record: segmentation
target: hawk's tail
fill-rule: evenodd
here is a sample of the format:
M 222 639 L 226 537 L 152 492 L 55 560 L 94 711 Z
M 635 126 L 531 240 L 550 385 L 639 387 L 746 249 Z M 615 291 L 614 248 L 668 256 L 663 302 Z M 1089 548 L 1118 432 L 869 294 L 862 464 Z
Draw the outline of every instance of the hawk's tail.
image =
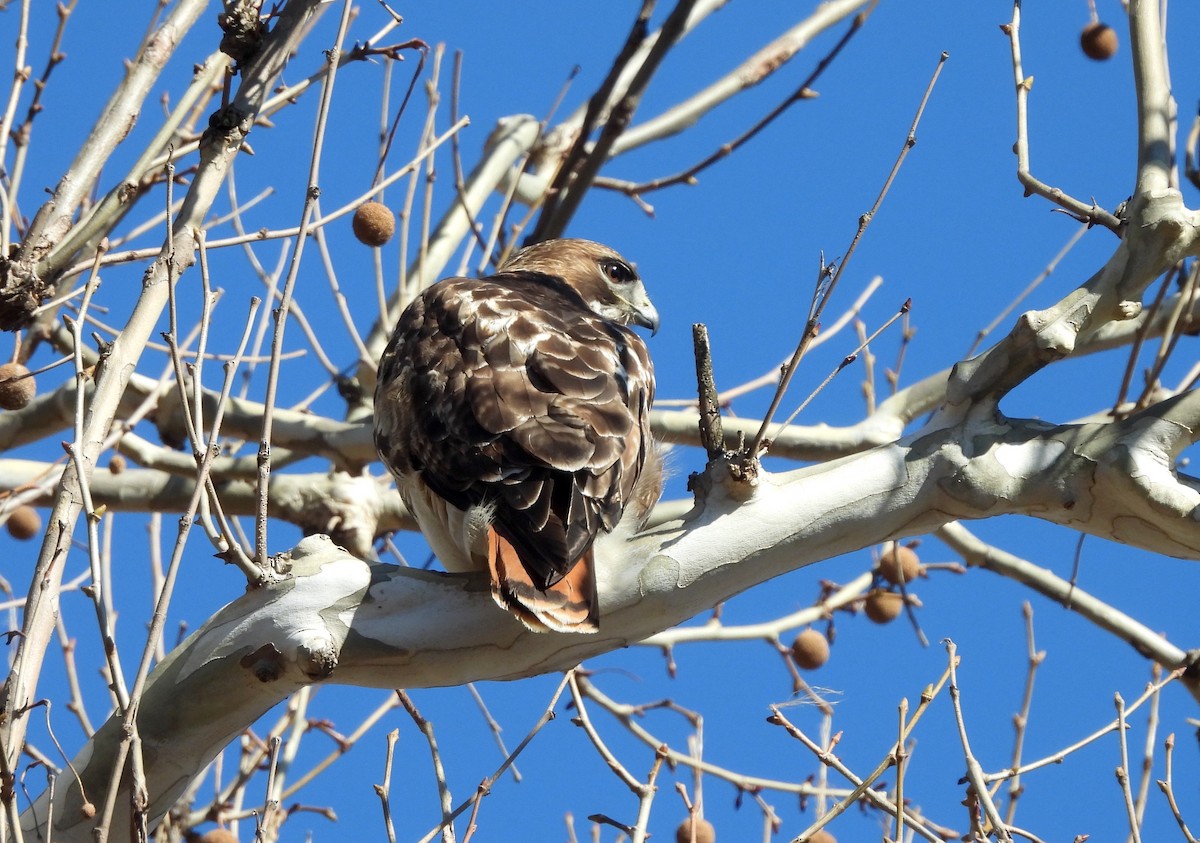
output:
M 558 582 L 544 590 L 535 586 L 513 545 L 489 525 L 488 532 L 488 561 L 493 597 L 501 606 L 511 611 L 530 629 L 537 632 L 551 630 L 561 632 L 592 633 L 598 631 L 598 600 L 593 565 L 593 552 L 590 547 Z

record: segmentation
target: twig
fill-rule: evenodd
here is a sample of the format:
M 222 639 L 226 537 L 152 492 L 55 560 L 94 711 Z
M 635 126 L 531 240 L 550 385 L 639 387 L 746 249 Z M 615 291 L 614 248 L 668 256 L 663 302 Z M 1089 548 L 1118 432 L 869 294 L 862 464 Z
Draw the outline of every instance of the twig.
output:
M 476 683 L 470 682 L 466 686 L 485 720 L 501 753 L 505 757 L 510 755 L 502 736 L 502 728 L 492 715 L 477 687 Z M 523 778 L 514 763 L 511 768 L 514 781 L 519 783 Z
M 86 383 L 87 379 L 81 352 L 84 342 L 82 334 L 82 319 L 86 314 L 98 284 L 98 256 L 104 252 L 102 247 L 97 253 L 97 260 L 86 284 L 83 298 L 80 305 L 80 319 L 69 322 L 73 334 L 76 351 L 75 360 L 76 398 L 74 443 L 68 446 L 68 453 L 79 477 L 88 534 L 88 554 L 92 583 L 85 591 L 92 601 L 104 648 L 106 664 L 117 705 L 124 707 L 128 701 L 128 690 L 123 673 L 115 638 L 111 599 L 105 595 L 112 581 L 104 576 L 100 551 L 101 547 L 97 530 L 99 516 L 91 496 L 87 468 L 83 463 Z
M 608 767 L 631 791 L 638 795 L 644 793 L 644 785 L 624 767 L 608 747 L 591 722 L 577 676 L 573 672 L 568 682 L 578 715 L 571 721 L 581 727 Z
M 178 327 L 177 306 L 177 276 L 173 270 L 175 263 L 175 256 L 173 252 L 168 255 L 168 300 L 167 304 L 169 331 L 162 335 L 168 347 L 176 382 L 179 386 L 178 396 L 187 437 L 197 464 L 202 451 L 200 432 L 203 428 L 201 407 L 196 409 L 196 417 L 192 415 L 183 363 L 177 348 Z M 174 164 L 169 159 L 166 166 L 167 173 L 166 188 L 166 203 L 168 208 L 172 205 Z M 165 220 L 167 232 L 166 243 L 174 244 L 174 216 L 168 212 Z M 206 334 L 207 325 L 202 318 L 199 326 L 201 332 Z
M 458 137 L 456 135 L 451 144 L 451 156 L 454 175 L 455 196 L 468 220 L 468 230 L 473 242 L 478 244 L 483 251 L 480 263 L 486 263 L 489 258 L 488 245 L 482 235 L 482 226 L 477 220 L 466 199 L 466 182 L 463 169 Z M 462 59 L 463 55 L 461 51 L 455 51 L 452 74 L 450 105 L 450 118 L 452 122 L 458 119 L 460 113 L 459 100 L 461 89 Z M 459 274 L 463 274 L 468 256 L 464 253 L 463 266 Z
M 642 0 L 642 4 L 623 45 L 599 88 L 592 95 L 572 146 L 560 165 L 550 186 L 546 191 L 539 220 L 526 242 L 535 242 L 556 236 L 556 232 L 565 229 L 565 223 L 554 228 L 548 224 L 572 187 L 588 155 L 587 144 L 614 92 L 624 70 L 634 59 L 646 36 L 648 22 L 655 5 L 655 0 Z
M 436 138 L 430 146 L 424 149 L 407 164 L 383 180 L 381 184 L 367 190 L 330 212 L 311 221 L 308 230 L 327 225 L 339 218 L 353 213 L 362 202 L 383 187 L 388 186 L 413 172 L 425 159 L 470 123 L 469 118 L 464 117 Z M 214 239 L 208 242 L 209 249 L 219 249 L 267 240 L 294 238 L 299 234 L 299 226 L 278 229 L 258 230 L 230 237 Z M 158 255 L 161 248 L 148 248 L 108 253 L 101 262 L 102 266 L 141 261 Z M 60 278 L 64 280 L 75 276 L 91 268 L 91 259 L 70 266 L 61 273 Z
M 1120 763 L 1116 770 L 1116 778 L 1121 789 L 1130 830 L 1130 837 L 1134 843 L 1141 843 L 1139 823 L 1129 780 L 1129 758 L 1126 732 L 1127 728 L 1124 700 L 1118 692 L 1113 696 L 1117 713 L 1117 737 L 1120 754 Z
M 344 294 L 338 281 L 337 273 L 323 228 L 317 228 L 314 233 L 315 238 L 327 279 L 344 326 L 362 361 L 369 360 L 370 355 L 358 330 L 348 306 L 347 296 Z M 319 202 L 317 208 L 319 214 Z
M 1021 19 L 1021 0 L 1014 0 L 1012 17 L 1010 23 L 1001 25 L 1001 30 L 1009 37 L 1015 83 L 1017 117 L 1017 139 L 1014 150 L 1018 159 L 1018 180 L 1024 188 L 1026 196 L 1036 194 L 1048 199 L 1063 208 L 1074 218 L 1091 226 L 1099 224 L 1119 235 L 1123 223 L 1116 216 L 1098 207 L 1093 200 L 1089 205 L 1073 198 L 1058 188 L 1053 188 L 1033 176 L 1030 170 L 1027 105 L 1028 95 L 1033 83 L 1033 77 L 1026 77 L 1023 70 L 1019 35 Z
M 822 345 L 837 336 L 844 327 L 854 322 L 856 317 L 884 281 L 880 276 L 875 276 L 865 287 L 853 304 L 840 314 L 837 320 L 829 326 L 823 326 L 821 332 L 813 340 L 810 346 L 810 350 Z M 782 372 L 789 360 L 785 359 L 763 374 L 749 381 L 718 393 L 718 406 L 728 407 L 733 400 L 757 389 L 767 386 L 777 386 Z M 656 398 L 655 406 L 660 408 L 673 407 L 691 407 L 696 405 L 695 400 L 690 398 L 684 399 Z
M 1119 722 L 1115 719 L 1110 723 L 1098 729 L 1089 735 L 1065 748 L 1036 761 L 1027 763 L 1015 770 L 1006 770 L 985 775 L 984 780 L 989 783 L 1003 780 L 1032 771 L 1051 764 L 1059 764 L 1067 757 L 1087 745 L 1120 728 Z M 1144 692 L 1130 705 L 1125 706 L 1125 715 L 1131 714 L 1166 685 L 1182 676 L 1184 669 L 1177 669 L 1167 674 L 1161 681 L 1150 684 Z
M 142 741 L 135 721 L 132 726 L 130 738 L 129 765 L 130 784 L 128 797 L 130 813 L 129 827 L 130 839 L 139 843 L 148 843 L 149 835 L 147 812 L 149 803 L 148 788 L 146 779 Z
M 229 57 L 218 52 L 208 57 L 201 72 L 197 74 L 171 113 L 159 128 L 124 178 L 96 203 L 92 205 L 65 237 L 45 258 L 39 266 L 39 272 L 57 273 L 75 253 L 102 237 L 108 236 L 136 205 L 136 200 L 164 170 L 167 163 L 178 155 L 173 140 L 189 109 L 201 101 L 229 66 Z M 136 236 L 136 229 L 124 239 Z M 161 217 L 157 216 L 148 225 L 159 221 Z
M 970 784 L 969 796 L 977 800 L 994 833 L 999 840 L 1011 843 L 1012 839 L 987 789 L 982 769 L 971 750 L 961 706 L 960 693 L 956 677 L 956 667 L 959 661 L 954 642 L 946 638 L 950 677 L 949 693 L 967 768 L 966 778 Z
M 71 228 L 68 222 L 94 187 L 102 169 L 136 117 L 163 68 L 186 33 L 199 18 L 207 4 L 198 0 L 189 0 L 176 5 L 153 37 L 154 46 L 139 53 L 80 148 L 67 173 L 59 182 L 54 195 L 38 212 L 25 239 L 21 259 L 40 258 L 36 274 L 42 278 L 52 277 L 62 267 L 59 262 L 70 256 L 61 249 L 48 253 L 49 248 L 58 245 Z M 36 243 L 37 255 L 32 251 Z
M 843 370 L 857 359 L 860 353 L 865 349 L 880 335 L 899 319 L 908 314 L 911 308 L 911 299 L 906 299 L 898 311 L 874 332 L 863 340 L 852 352 L 844 357 L 834 369 L 809 395 L 786 420 L 780 423 L 776 431 L 781 431 L 791 425 L 794 420 L 823 389 Z
M 1175 741 L 1175 735 L 1171 732 L 1165 742 L 1165 778 L 1156 782 L 1166 797 L 1171 811 L 1183 834 L 1189 843 L 1200 843 L 1191 832 L 1183 818 L 1174 795 L 1172 779 L 1173 769 L 1173 753 Z
M 644 843 L 649 836 L 646 830 L 649 822 L 651 807 L 658 789 L 656 785 L 657 778 L 665 758 L 665 753 L 661 750 L 656 753 L 645 782 L 638 791 L 639 805 L 633 833 L 631 835 L 631 843 Z
M 258 821 L 259 827 L 256 841 L 260 841 L 264 835 L 271 839 L 275 839 L 278 828 L 285 817 L 278 799 L 275 795 L 277 793 L 276 780 L 278 773 L 279 755 L 283 740 L 278 736 L 272 736 L 268 741 L 268 752 L 267 779 L 263 804 Z
M 389 71 L 392 63 L 402 59 L 398 51 L 402 49 L 414 49 L 418 51 L 419 58 L 404 95 L 389 129 L 385 133 L 381 133 L 381 146 L 378 165 L 372 180 L 373 185 L 379 184 L 384 172 L 385 163 L 401 119 L 406 111 L 417 82 L 424 68 L 430 46 L 420 39 L 413 39 L 388 49 Z M 386 120 L 386 111 L 383 116 Z
M 28 36 L 31 0 L 22 0 L 17 25 L 17 35 L 15 42 L 13 84 L 10 90 L 8 102 L 0 120 L 0 168 L 3 168 L 16 111 L 24 85 L 29 80 L 29 69 L 26 64 L 26 52 L 28 48 Z M 4 255 L 8 254 L 7 232 L 9 224 L 9 219 L 2 219 L 0 223 L 0 238 L 4 238 L 0 245 L 4 246 Z M 15 201 L 17 195 L 13 192 L 8 194 L 10 201 Z
M 1028 667 L 1020 711 L 1014 718 L 1015 734 L 1011 769 L 1020 770 L 1024 743 L 1027 732 L 1032 704 L 1034 681 L 1038 669 L 1044 661 L 1046 655 L 1044 651 L 1037 651 L 1035 644 L 1032 605 L 1026 600 L 1022 606 L 1027 645 L 1027 663 Z M 1019 775 L 1013 775 L 1008 791 L 1009 799 L 1004 820 L 1010 826 L 1015 818 L 1017 803 L 1024 790 Z
M 902 698 L 898 708 L 898 737 L 894 754 L 896 767 L 895 804 L 901 808 L 905 807 L 904 788 L 904 782 L 907 771 L 908 752 L 905 731 L 908 708 L 908 698 Z M 905 810 L 898 810 L 895 815 L 895 826 L 894 841 L 904 841 L 904 828 Z
M 909 151 L 916 144 L 916 129 L 949 54 L 943 52 L 927 86 L 910 127 L 903 146 L 870 210 L 859 218 L 858 227 L 844 256 L 835 268 L 827 267 L 822 259 L 812 307 L 800 341 L 780 380 L 779 386 L 759 430 L 745 452 L 746 459 L 756 460 L 773 417 L 799 364 L 819 331 L 820 318 L 857 247 L 870 224 L 879 210 Z
M 429 843 L 444 827 L 490 792 L 490 788 L 514 762 L 546 724 L 555 717 L 554 710 L 574 671 L 568 671 L 556 689 L 543 713 L 524 738 L 491 776 L 487 778 L 471 797 L 454 809 L 439 825 L 418 841 L 418 843 Z
M 387 736 L 387 747 L 385 761 L 385 771 L 383 784 L 374 786 L 375 790 L 381 801 L 386 833 L 389 843 L 396 843 L 396 837 L 391 812 L 390 794 L 395 746 L 398 740 L 399 730 L 394 728 Z
M 274 804 L 282 804 L 285 798 L 283 794 L 286 781 L 304 738 L 312 726 L 308 717 L 308 708 L 315 690 L 315 685 L 306 685 L 293 694 L 287 703 L 289 711 L 289 724 L 275 764 L 276 770 L 267 796 Z
M 191 184 L 177 225 L 182 243 L 161 249 L 157 259 L 148 269 L 143 284 L 120 337 L 112 345 L 107 363 L 99 373 L 85 426 L 84 466 L 92 466 L 115 415 L 123 392 L 166 303 L 164 284 L 167 275 L 166 258 L 175 248 L 183 269 L 192 258 L 189 233 L 200 227 L 223 176 L 225 163 L 236 153 L 243 136 L 244 123 L 240 122 L 210 136 L 204 148 L 202 165 Z M 70 465 L 64 472 L 33 575 L 41 586 L 31 590 L 22 627 L 22 633 L 3 699 L 3 727 L 0 739 L 3 749 L 0 776 L 10 776 L 29 724 L 23 708 L 33 698 L 53 626 L 52 614 L 57 610 L 56 590 L 61 582 L 62 566 L 57 562 L 65 555 L 81 509 L 77 502 L 80 479 L 77 469 Z M 240 114 L 253 115 L 272 78 L 278 73 L 316 3 L 311 0 L 287 4 L 254 63 L 248 68 L 236 101 Z M 99 121 L 105 130 L 122 136 L 128 121 L 112 119 L 107 112 Z M 175 6 L 174 13 L 199 15 L 205 3 L 185 2 Z M 85 144 L 83 154 L 104 158 L 104 144 Z M 78 203 L 70 202 L 54 208 L 54 215 L 72 215 Z M 73 183 L 72 191 L 89 190 L 93 179 L 83 178 Z M 165 60 L 171 50 L 155 51 L 158 60 Z M 39 236 L 26 239 L 26 245 L 40 242 Z M 145 74 L 129 74 L 141 82 L 145 82 Z M 133 104 L 137 97 L 129 97 L 124 105 Z
M 712 360 L 707 328 L 703 323 L 695 323 L 692 328 L 699 403 L 699 425 L 701 442 L 710 461 L 719 458 L 724 452 L 724 436 L 722 428 L 721 415 L 714 378 Z
M 223 546 L 218 547 L 223 559 L 233 562 L 247 577 L 249 583 L 256 586 L 268 580 L 268 570 L 256 565 L 248 556 L 222 510 L 222 505 L 210 473 L 202 476 L 211 507 L 215 510 L 223 539 Z M 260 303 L 259 299 L 252 297 L 244 330 L 237 349 L 232 359 L 224 364 L 224 380 L 217 404 L 217 409 L 209 436 L 209 441 L 206 454 L 211 461 L 221 422 L 230 401 L 235 375 L 243 353 L 249 340 L 255 314 Z
M 418 259 L 422 267 L 427 265 L 433 219 L 433 189 L 436 170 L 434 156 L 428 156 L 424 163 L 425 174 Z M 428 143 L 434 135 L 436 114 L 441 100 L 439 87 L 440 83 L 440 72 L 444 51 L 444 44 L 439 44 L 435 49 L 430 79 L 426 85 L 428 104 L 425 127 L 422 137 L 422 144 Z M 472 221 L 468 214 L 465 228 L 469 229 Z M 414 188 L 418 176 L 414 170 L 413 181 Z M 464 208 L 469 208 L 463 203 Z
M 395 693 L 401 704 L 409 714 L 429 745 L 442 813 L 441 831 L 444 843 L 453 843 L 455 835 L 452 823 L 454 818 L 453 803 L 439 749 L 435 737 L 432 723 L 421 715 L 412 701 L 404 691 L 398 690 Z
M 852 38 L 865 24 L 874 7 L 873 2 L 870 7 L 856 14 L 848 30 L 820 61 L 810 75 L 787 97 L 738 137 L 722 145 L 714 152 L 697 163 L 676 174 L 641 183 L 621 187 L 621 191 L 632 197 L 639 197 L 643 194 L 678 184 L 694 184 L 699 173 L 734 153 L 754 138 L 797 102 L 815 98 L 819 95 L 811 88 Z
M 1110 413 L 1115 419 L 1124 416 L 1122 410 L 1135 373 L 1142 349 L 1165 299 L 1168 290 L 1172 287 L 1180 267 L 1176 266 L 1164 275 L 1154 298 L 1147 312 L 1147 318 L 1138 325 L 1131 344 L 1122 379 Z
M 795 843 L 808 839 L 843 813 L 848 807 L 861 798 L 878 808 L 894 816 L 897 811 L 908 810 L 905 806 L 889 799 L 884 793 L 875 790 L 870 786 L 895 765 L 895 755 L 900 744 L 895 744 L 873 772 L 864 778 L 860 778 L 831 751 L 836 739 L 826 746 L 817 744 L 783 715 L 779 706 L 772 705 L 770 709 L 772 713 L 767 722 L 780 726 L 813 753 L 821 763 L 833 769 L 853 784 L 854 788 L 828 811 L 820 816 L 791 842 Z M 922 693 L 918 707 L 909 721 L 903 736 L 906 741 L 932 701 L 946 684 L 949 675 L 945 672 L 936 687 L 926 687 Z M 930 841 L 941 839 L 921 818 L 910 813 L 908 821 L 914 833 Z
M 705 760 L 694 758 L 690 754 L 667 747 L 668 762 L 674 766 L 680 765 L 729 782 L 741 791 L 751 792 L 766 789 L 803 796 L 814 795 L 818 790 L 809 784 L 769 779 L 736 773 Z M 620 722 L 622 726 L 641 742 L 655 751 L 666 743 L 647 731 L 638 721 L 638 716 L 645 711 L 645 706 L 632 706 L 620 703 L 608 697 L 586 677 L 578 677 L 580 690 Z
M 681 626 L 661 632 L 636 643 L 642 646 L 669 648 L 679 644 L 715 641 L 751 640 L 755 639 L 776 640 L 785 632 L 817 622 L 830 616 L 835 611 L 851 605 L 860 600 L 872 584 L 873 575 L 868 572 L 841 586 L 831 586 L 819 602 L 814 605 L 763 623 L 732 626 L 724 624 L 716 618 L 703 625 Z
M 865 412 L 868 417 L 876 411 L 876 385 L 875 366 L 876 356 L 866 344 L 867 338 L 865 323 L 860 319 L 855 319 L 854 324 L 856 334 L 862 349 L 861 356 L 863 363 L 864 375 L 861 388 L 865 402 Z
M 983 542 L 960 523 L 953 522 L 939 527 L 935 534 L 957 553 L 961 554 L 969 566 L 984 568 L 1018 582 L 1070 609 L 1100 628 L 1131 644 L 1141 654 L 1158 662 L 1168 669 L 1180 668 L 1190 663 L 1186 652 L 1172 644 L 1160 634 L 1108 604 L 1072 585 L 1048 570 Z M 1200 686 L 1188 676 L 1183 680 L 1193 696 L 1200 696 Z
M 1185 149 L 1185 175 L 1193 185 L 1200 189 L 1200 114 L 1198 114 L 1193 121 L 1186 140 Z
M 282 294 L 275 318 L 275 328 L 272 344 L 272 359 L 269 367 L 264 400 L 265 410 L 259 447 L 259 462 L 258 491 L 260 500 L 255 533 L 255 560 L 261 569 L 269 565 L 267 550 L 268 492 L 271 468 L 270 455 L 272 425 L 280 372 L 284 333 L 314 207 L 320 191 L 319 184 L 320 165 L 326 126 L 337 72 L 338 60 L 350 21 L 352 6 L 350 0 L 346 0 L 334 44 L 326 54 L 329 67 L 322 84 L 322 96 L 318 107 L 316 127 L 305 195 L 299 228 Z
M 338 759 L 342 757 L 359 742 L 364 735 L 386 714 L 400 704 L 400 700 L 393 694 L 389 693 L 383 702 L 367 715 L 351 733 L 343 739 L 337 741 L 336 748 L 304 774 L 298 778 L 281 793 L 281 799 L 288 799 L 315 779 Z
M 464 833 L 463 843 L 469 843 L 478 827 L 478 818 L 482 805 L 483 801 L 482 797 L 487 795 L 487 783 L 481 783 L 477 788 L 476 794 L 478 798 L 475 801 L 467 822 L 467 827 Z
M 1139 830 L 1142 825 L 1149 793 L 1149 787 L 1154 759 L 1154 751 L 1157 740 L 1157 731 L 1159 720 L 1159 707 L 1162 695 L 1156 692 L 1151 699 L 1147 715 L 1147 726 L 1140 779 L 1137 796 L 1135 802 L 1135 816 Z M 1162 667 L 1156 663 L 1151 666 L 1151 682 L 1156 683 L 1161 679 Z
M 1194 329 L 1189 315 L 1197 298 L 1199 284 L 1196 265 L 1193 263 L 1184 279 L 1172 309 L 1167 319 L 1153 364 L 1144 376 L 1145 384 L 1142 393 L 1135 404 L 1135 409 L 1142 409 L 1151 405 L 1159 391 L 1159 384 L 1164 370 L 1182 335 L 1191 333 Z M 1182 266 L 1177 266 L 1164 277 L 1164 281 L 1181 275 L 1183 270 Z
M 75 657 L 76 641 L 68 636 L 64 620 L 60 614 L 56 622 L 56 626 L 60 645 L 62 649 L 66 676 L 71 700 L 66 705 L 68 711 L 72 712 L 79 721 L 84 734 L 90 738 L 94 733 L 95 729 L 88 716 L 79 681 Z
M 1034 279 L 998 313 L 988 325 L 980 330 L 965 356 L 970 357 L 989 334 L 1001 324 L 1007 322 L 1009 315 L 1019 304 L 1033 292 L 1054 272 L 1058 265 L 1074 247 L 1089 229 L 1085 226 L 1076 229 L 1066 243 Z

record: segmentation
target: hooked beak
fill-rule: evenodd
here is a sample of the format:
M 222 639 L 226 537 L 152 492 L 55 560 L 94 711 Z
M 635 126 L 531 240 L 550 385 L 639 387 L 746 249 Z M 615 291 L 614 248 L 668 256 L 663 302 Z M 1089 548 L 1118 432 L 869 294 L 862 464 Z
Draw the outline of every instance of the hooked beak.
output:
M 647 295 L 643 286 L 639 284 L 630 306 L 632 314 L 630 322 L 651 329 L 652 336 L 656 334 L 660 325 L 659 313 Z

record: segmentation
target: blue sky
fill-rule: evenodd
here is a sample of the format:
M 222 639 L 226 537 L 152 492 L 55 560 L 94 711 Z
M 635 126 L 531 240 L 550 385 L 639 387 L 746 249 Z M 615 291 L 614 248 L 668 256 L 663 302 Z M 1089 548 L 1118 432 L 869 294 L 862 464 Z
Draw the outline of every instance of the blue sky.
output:
M 941 51 L 950 55 L 907 160 L 829 308 L 838 314 L 876 274 L 885 281 L 863 313 L 873 329 L 910 296 L 915 335 L 905 352 L 902 385 L 947 368 L 1071 237 L 1078 225 L 1038 197 L 1024 198 L 1015 177 L 1013 80 L 1007 39 L 998 28 L 1012 13 L 1005 2 L 884 2 L 816 86 L 821 97 L 798 104 L 735 156 L 700 174 L 699 183 L 650 195 L 653 218 L 622 196 L 594 190 L 568 232 L 610 243 L 637 263 L 664 321 L 653 343 L 661 398 L 692 396 L 691 324 L 702 320 L 711 330 L 718 386 L 731 387 L 766 372 L 792 351 L 802 326 L 820 256 L 841 257 L 892 165 Z M 940 639 L 953 638 L 963 659 L 959 677 L 975 751 L 988 771 L 1004 768 L 1027 669 L 1021 603 L 1030 599 L 1045 664 L 1038 672 L 1026 758 L 1054 752 L 1113 719 L 1113 693 L 1137 697 L 1150 669 L 1133 651 L 1070 613 L 985 570 L 962 576 L 942 573 L 918 584 L 920 625 L 933 645 L 923 649 L 910 630 L 839 614 L 832 660 L 811 679 L 834 694 L 840 757 L 859 774 L 872 770 L 894 741 L 897 703 L 939 678 L 947 660 Z M 464 56 L 461 108 L 473 121 L 460 140 L 468 169 L 498 116 L 546 112 L 573 66 L 581 67 L 563 108 L 575 108 L 605 75 L 638 3 L 415 3 L 391 39 L 439 42 Z M 1035 77 L 1030 103 L 1032 162 L 1038 177 L 1111 210 L 1131 192 L 1135 153 L 1134 93 L 1127 45 L 1108 63 L 1089 61 L 1077 47 L 1087 3 L 1027 4 L 1023 30 L 1025 71 Z M 663 699 L 704 713 L 705 759 L 746 774 L 799 780 L 817 772 L 816 759 L 765 721 L 768 704 L 788 701 L 792 685 L 776 654 L 760 641 L 681 647 L 676 679 L 668 679 L 661 654 L 637 647 L 589 663 L 605 693 L 630 703 Z M 585 817 L 595 812 L 631 821 L 637 802 L 610 774 L 560 703 L 559 714 L 519 760 L 524 781 L 502 780 L 484 803 L 477 840 L 565 840 L 564 813 L 574 814 L 578 839 L 590 838 Z M 144 30 L 142 20 L 85 2 L 72 15 L 64 48 L 69 58 L 50 81 L 27 167 L 26 214 L 63 171 Z M 393 789 L 405 801 L 396 819 L 400 839 L 418 839 L 435 821 L 437 806 L 426 747 L 403 712 L 394 712 L 299 801 L 334 807 L 338 824 L 305 812 L 288 821 L 286 840 L 384 839 L 372 783 L 381 781 L 385 732 L 401 729 Z M 1016 822 L 1045 839 L 1116 839 L 1125 825 L 1112 738 L 1027 778 Z M 1086 540 L 1079 585 L 1188 648 L 1194 646 L 1196 565 Z M 716 14 L 671 54 L 636 118 L 650 117 L 725 73 L 814 4 L 741 0 Z M 676 172 L 733 138 L 793 89 L 832 44 L 840 26 L 767 81 L 704 119 L 693 131 L 614 161 L 604 174 L 635 180 Z M 316 98 L 311 96 L 250 136 L 255 153 L 235 165 L 242 197 L 272 184 L 277 192 L 247 214 L 248 227 L 289 225 L 299 218 L 304 164 L 311 137 Z M 335 207 L 366 189 L 371 179 L 382 67 L 360 64 L 340 74 L 321 184 L 325 207 Z M 1065 423 L 1108 406 L 1126 358 L 1118 353 L 1063 363 L 1039 374 L 1004 401 L 1005 412 Z M 964 833 L 962 759 L 947 698 L 940 699 L 921 724 L 906 793 L 930 818 Z M 437 728 L 454 795 L 464 799 L 502 760 L 466 689 L 413 691 L 413 699 Z M 846 582 L 872 563 L 866 550 L 792 573 L 729 601 L 723 618 L 731 623 L 763 621 L 812 603 L 823 580 Z M 234 569 L 218 567 L 202 537 L 195 536 L 171 620 L 195 626 L 244 587 Z M 1200 825 L 1194 701 L 1179 687 L 1163 694 L 1154 777 L 1162 776 L 1161 740 L 1177 732 L 1176 779 L 1183 811 Z M 1024 517 L 975 524 L 981 535 L 1065 577 L 1071 570 L 1077 534 Z M 150 611 L 143 520 L 130 516 L 119 532 L 123 546 L 119 640 L 132 661 Z M 479 686 L 511 748 L 537 718 L 558 680 Z M 1177 1 L 1171 7 L 1171 64 L 1184 130 L 1200 95 L 1200 61 L 1192 48 L 1200 9 Z M 1096 271 L 1117 243 L 1110 232 L 1092 229 L 1029 300 L 1032 308 L 1055 301 Z M 354 355 L 333 309 L 315 252 L 309 252 L 297 295 L 338 363 L 351 364 Z M 760 839 L 761 814 L 727 782 L 705 779 L 705 807 L 722 841 Z M 342 282 L 362 320 L 374 314 L 371 253 L 351 240 L 346 226 L 331 231 Z M 862 418 L 861 364 L 847 369 L 800 417 L 802 423 L 846 424 Z M 330 687 L 321 689 L 309 710 L 345 734 L 386 692 Z M 160 88 L 177 96 L 215 40 L 215 4 L 165 72 Z M 782 408 L 788 414 L 856 343 L 848 332 L 808 358 Z M 242 259 L 217 264 L 230 315 L 260 289 Z M 314 68 L 334 35 L 333 8 L 284 77 L 292 83 Z M 106 173 L 107 188 L 157 126 L 158 100 L 151 96 L 144 116 Z M 37 546 L 0 539 L 5 579 L 23 591 Z M 648 770 L 653 753 L 601 718 L 605 737 L 632 771 Z M 64 614 L 79 630 L 81 664 L 95 663 L 88 605 L 78 593 L 64 598 Z M 650 828 L 668 840 L 684 812 L 666 776 Z M 852 810 L 831 827 L 840 840 L 876 839 L 879 817 Z M 1144 839 L 1170 839 L 1179 832 L 1152 784 Z M 304 397 L 325 374 L 310 363 L 285 371 L 284 402 Z M 116 313 L 137 289 L 140 267 L 110 273 L 104 291 Z M 678 716 L 654 711 L 644 725 L 682 750 L 688 731 Z M 808 825 L 792 798 L 767 792 L 789 840 Z M 670 497 L 680 497 L 701 455 L 677 451 Z M 31 62 L 38 73 L 54 23 L 49 15 L 31 30 Z M 899 332 L 893 328 L 873 345 L 880 371 L 897 359 Z M 399 135 L 393 161 L 402 163 L 424 111 L 414 107 Z M 735 401 L 736 414 L 759 418 L 771 396 L 764 390 Z M 434 214 L 448 206 L 453 169 L 442 158 Z M 78 747 L 80 732 L 60 707 L 53 715 L 64 745 Z M 351 36 L 364 39 L 382 23 L 382 13 L 368 5 Z M 951 561 L 950 551 L 928 538 L 919 548 L 923 561 Z M 299 533 L 280 524 L 271 531 L 272 551 L 289 548 Z M 788 716 L 815 736 L 820 716 L 799 705 Z M 1146 732 L 1139 713 L 1129 736 L 1137 769 Z M 302 770 L 329 749 L 312 736 L 296 767 Z M 1098 0 L 1100 16 L 1120 28 L 1120 3 Z M 41 693 L 62 698 L 54 659 Z M 1196 352 L 1188 343 L 1166 379 L 1172 383 Z M 280 255 L 277 242 L 257 250 L 267 266 Z M 383 253 L 393 280 L 398 253 L 393 242 Z M 11 66 L 11 38 L 2 38 L 0 67 Z M 15 32 L 16 10 L 11 3 L 0 29 Z M 392 84 L 403 85 L 416 62 L 410 57 Z M 144 370 L 156 372 L 166 359 L 151 353 Z M 338 415 L 333 393 L 316 409 Z M 48 445 L 21 454 L 55 458 Z

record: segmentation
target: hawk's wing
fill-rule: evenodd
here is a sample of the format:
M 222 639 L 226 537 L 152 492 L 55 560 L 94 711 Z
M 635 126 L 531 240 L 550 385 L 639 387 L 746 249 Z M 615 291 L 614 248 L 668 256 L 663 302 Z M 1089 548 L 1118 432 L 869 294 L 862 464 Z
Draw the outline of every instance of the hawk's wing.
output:
M 491 506 L 492 527 L 519 558 L 534 588 L 543 591 L 558 582 L 588 550 L 600 530 L 611 531 L 621 518 L 652 447 L 648 424 L 654 386 L 652 366 L 645 345 L 634 332 L 592 313 L 576 293 L 552 277 L 531 273 L 505 273 L 486 279 L 449 278 L 428 288 L 402 315 L 380 365 L 380 381 L 399 406 L 376 407 L 376 412 L 392 415 L 392 424 L 377 424 L 377 445 L 397 476 L 417 477 L 431 493 L 460 510 Z

